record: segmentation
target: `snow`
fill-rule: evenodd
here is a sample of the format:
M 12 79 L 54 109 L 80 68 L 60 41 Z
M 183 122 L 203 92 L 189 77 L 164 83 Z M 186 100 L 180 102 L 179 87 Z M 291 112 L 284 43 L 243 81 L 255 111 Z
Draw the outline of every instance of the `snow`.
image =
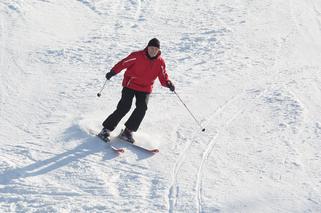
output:
M 72 1 L 54 0 L 1 0 L 0 6 L 0 212 L 203 212 L 321 212 L 321 59 L 321 3 L 317 1 L 306 1 L 197 0 L 184 1 L 136 0 L 76 0 Z M 115 108 L 121 93 L 122 73 L 108 81 L 100 99 L 96 96 L 105 82 L 104 74 L 117 62 L 131 52 L 144 48 L 148 40 L 154 37 L 159 38 L 169 74 L 176 87 L 176 91 L 206 131 L 203 132 L 176 96 L 156 81 L 145 118 L 136 136 L 153 144 L 161 150 L 155 155 L 125 145 L 125 153 L 118 156 L 106 145 L 89 133 L 90 128 L 98 132 L 102 122 Z M 112 134 L 118 135 L 128 114 Z

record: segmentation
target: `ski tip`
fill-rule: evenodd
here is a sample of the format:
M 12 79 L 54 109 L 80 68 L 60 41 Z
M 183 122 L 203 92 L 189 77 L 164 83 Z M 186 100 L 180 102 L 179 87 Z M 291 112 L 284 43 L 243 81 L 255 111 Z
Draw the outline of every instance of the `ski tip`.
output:
M 158 153 L 159 151 L 159 149 L 154 149 L 150 151 L 153 153 Z
M 126 151 L 124 149 L 118 148 L 120 149 L 113 147 L 111 148 L 118 154 L 124 153 Z
M 124 149 L 120 149 L 116 152 L 120 153 L 124 153 L 126 151 Z

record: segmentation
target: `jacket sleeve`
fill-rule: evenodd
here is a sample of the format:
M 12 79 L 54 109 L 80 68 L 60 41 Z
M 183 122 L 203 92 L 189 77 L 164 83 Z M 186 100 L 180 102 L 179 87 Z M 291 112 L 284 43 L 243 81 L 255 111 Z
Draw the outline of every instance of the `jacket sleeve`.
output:
M 134 53 L 132 53 L 125 58 L 120 61 L 115 65 L 114 66 L 111 70 L 112 70 L 117 74 L 122 71 L 122 70 L 127 68 L 131 66 L 136 62 L 137 58 L 136 54 Z
M 168 84 L 169 78 L 166 70 L 166 66 L 164 61 L 162 61 L 161 66 L 161 70 L 158 76 L 158 78 L 162 86 L 167 87 L 167 82 Z

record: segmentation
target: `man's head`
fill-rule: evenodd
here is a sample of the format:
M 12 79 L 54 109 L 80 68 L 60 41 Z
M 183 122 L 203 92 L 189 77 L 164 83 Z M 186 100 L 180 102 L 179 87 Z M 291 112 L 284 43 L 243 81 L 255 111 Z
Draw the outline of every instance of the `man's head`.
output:
M 159 50 L 160 48 L 160 41 L 156 38 L 154 38 L 149 41 L 147 46 L 150 47 L 148 46 L 157 47 Z
M 152 58 L 156 56 L 157 56 L 158 53 L 160 48 L 160 41 L 156 38 L 151 39 L 148 43 L 147 48 L 147 49 L 149 56 Z

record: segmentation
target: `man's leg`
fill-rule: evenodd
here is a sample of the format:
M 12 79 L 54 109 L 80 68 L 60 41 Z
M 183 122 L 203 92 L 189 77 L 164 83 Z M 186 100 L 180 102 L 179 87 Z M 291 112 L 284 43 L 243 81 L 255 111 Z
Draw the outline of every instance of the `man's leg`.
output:
M 135 91 L 136 104 L 136 108 L 135 109 L 125 124 L 125 125 L 129 130 L 133 131 L 137 131 L 144 117 L 147 110 L 147 106 L 149 98 L 149 93 Z
M 124 87 L 122 91 L 122 96 L 117 106 L 117 108 L 103 123 L 104 128 L 106 128 L 112 131 L 114 130 L 120 121 L 129 111 L 131 107 L 133 98 L 135 94 L 135 91 Z

